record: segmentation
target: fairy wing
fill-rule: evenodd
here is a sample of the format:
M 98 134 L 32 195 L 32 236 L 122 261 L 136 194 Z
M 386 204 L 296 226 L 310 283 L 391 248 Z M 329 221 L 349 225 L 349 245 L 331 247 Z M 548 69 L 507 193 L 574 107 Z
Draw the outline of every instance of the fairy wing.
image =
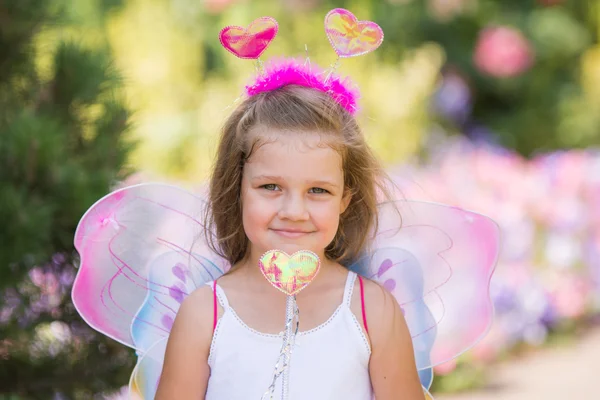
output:
M 202 217 L 205 207 L 205 200 L 182 189 L 162 184 L 142 184 L 121 189 L 107 195 L 92 206 L 81 219 L 75 234 L 75 246 L 81 257 L 79 270 L 72 291 L 74 305 L 86 322 L 96 330 L 126 345 L 135 348 L 140 355 L 157 341 L 168 336 L 175 316 L 183 298 L 205 282 L 216 279 L 228 268 L 228 264 L 208 248 Z
M 499 228 L 492 220 L 480 214 L 457 208 L 433 203 L 406 201 L 398 201 L 380 204 L 379 223 L 369 254 L 351 268 L 369 278 L 378 282 L 391 292 L 401 306 L 412 337 L 417 366 L 420 371 L 423 385 L 428 388 L 432 377 L 431 368 L 454 358 L 474 345 L 487 333 L 493 319 L 493 307 L 490 296 L 489 286 L 499 252 Z

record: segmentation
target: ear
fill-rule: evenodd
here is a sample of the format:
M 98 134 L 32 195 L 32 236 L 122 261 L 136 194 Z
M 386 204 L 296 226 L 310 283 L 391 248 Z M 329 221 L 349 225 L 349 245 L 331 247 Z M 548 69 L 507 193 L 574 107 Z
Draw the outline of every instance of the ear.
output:
M 345 212 L 349 205 L 352 197 L 350 190 L 346 189 L 345 191 L 344 189 L 344 194 L 341 200 L 340 214 L 342 214 Z

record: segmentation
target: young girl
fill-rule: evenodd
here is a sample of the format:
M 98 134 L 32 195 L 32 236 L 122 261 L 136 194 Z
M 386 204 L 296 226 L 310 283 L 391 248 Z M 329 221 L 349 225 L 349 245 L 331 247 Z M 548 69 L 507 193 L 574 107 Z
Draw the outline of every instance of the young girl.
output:
M 245 88 L 247 97 L 228 118 L 223 131 L 207 200 L 169 185 L 143 184 L 117 190 L 95 203 L 81 219 L 74 240 L 82 261 L 72 290 L 74 306 L 91 327 L 136 350 L 139 359 L 130 382 L 131 394 L 148 399 L 168 400 L 203 399 L 213 400 L 260 399 L 286 392 L 290 400 L 351 399 L 423 399 L 431 382 L 431 368 L 457 356 L 485 336 L 493 316 L 488 288 L 499 250 L 499 229 L 490 218 L 458 208 L 419 202 L 387 202 L 385 174 L 369 149 L 354 117 L 358 93 L 351 82 L 313 68 L 308 60 L 278 60 L 263 65 L 254 82 Z M 317 277 L 297 295 L 299 331 L 294 337 L 290 362 L 282 350 L 287 298 L 263 278 L 258 259 L 270 249 L 286 252 L 311 251 L 322 261 Z M 380 46 L 384 34 L 375 23 L 357 20 L 348 10 L 334 9 L 325 18 L 326 32 L 339 58 L 365 54 Z M 220 33 L 221 44 L 240 58 L 257 59 L 277 33 L 277 21 L 265 16 L 254 21 L 248 29 L 229 26 Z M 285 374 L 274 381 L 275 371 L 282 371 L 281 353 L 285 355 Z M 350 268 L 374 280 L 358 277 Z M 198 210 L 206 211 L 204 224 Z
M 331 400 L 401 399 L 414 400 L 424 398 L 415 363 L 411 338 L 397 301 L 383 288 L 347 269 L 364 251 L 377 214 L 376 199 L 383 175 L 353 116 L 326 93 L 309 87 L 289 85 L 251 97 L 238 106 L 225 125 L 210 186 L 209 217 L 215 229 L 218 245 L 213 248 L 232 264 L 230 272 L 187 297 L 179 310 L 169 338 L 162 375 L 157 394 L 157 400 L 184 399 L 260 399 L 270 385 L 280 348 L 286 297 L 271 287 L 258 268 L 259 257 L 268 250 L 279 249 L 290 254 L 300 250 L 311 250 L 320 257 L 322 266 L 315 280 L 296 297 L 300 313 L 300 328 L 290 364 L 290 399 Z M 215 304 L 219 312 L 213 317 Z

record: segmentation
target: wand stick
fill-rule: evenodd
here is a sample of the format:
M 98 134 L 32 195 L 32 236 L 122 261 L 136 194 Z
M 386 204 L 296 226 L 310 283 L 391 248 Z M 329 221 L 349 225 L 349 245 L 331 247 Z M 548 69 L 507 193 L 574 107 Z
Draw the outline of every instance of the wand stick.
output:
M 282 400 L 287 400 L 289 396 L 289 385 L 290 375 L 289 370 L 292 353 L 299 327 L 299 311 L 296 300 L 296 294 L 306 287 L 316 276 L 320 268 L 320 259 L 315 253 L 308 251 L 298 251 L 291 256 L 279 250 L 272 250 L 265 253 L 259 260 L 259 266 L 264 276 L 273 286 L 287 295 L 286 302 L 286 319 L 285 328 L 283 332 L 283 343 L 275 365 L 275 369 L 272 382 L 260 400 L 272 400 L 278 378 L 282 375 Z

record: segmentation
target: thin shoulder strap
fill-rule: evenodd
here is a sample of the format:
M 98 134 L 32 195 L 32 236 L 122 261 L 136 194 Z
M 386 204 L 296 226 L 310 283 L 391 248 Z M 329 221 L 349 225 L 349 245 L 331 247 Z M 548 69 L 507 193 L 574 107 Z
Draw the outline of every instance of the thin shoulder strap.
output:
M 360 289 L 361 306 L 363 323 L 365 328 L 366 333 L 368 334 L 368 328 L 366 314 L 364 292 L 364 285 L 363 278 L 359 275 L 354 272 L 350 271 L 347 278 L 346 287 L 344 294 L 344 302 L 349 309 L 351 306 L 351 302 L 353 291 L 354 286 L 356 278 L 358 277 Z
M 213 283 L 213 334 L 216 328 L 218 316 L 217 295 L 217 280 L 215 279 Z
M 362 313 L 362 317 L 365 330 L 367 334 L 369 333 L 366 315 L 365 301 L 364 292 L 364 285 L 362 276 L 358 276 L 360 287 L 361 307 Z
M 206 284 L 210 285 L 213 291 L 213 333 L 216 327 L 218 320 L 218 303 L 225 309 L 229 308 L 228 301 L 221 287 L 217 285 L 217 280 L 212 281 L 214 282 L 209 282 Z
M 354 286 L 357 275 L 355 272 L 349 271 L 348 274 L 345 287 L 344 294 L 343 303 L 349 308 L 350 308 L 353 291 Z

